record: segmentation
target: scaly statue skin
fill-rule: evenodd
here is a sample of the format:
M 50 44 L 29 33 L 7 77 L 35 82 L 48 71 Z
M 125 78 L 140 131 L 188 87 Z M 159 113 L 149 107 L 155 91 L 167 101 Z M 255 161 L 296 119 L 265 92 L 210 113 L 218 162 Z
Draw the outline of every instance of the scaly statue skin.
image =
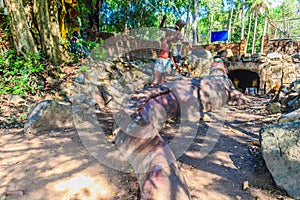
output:
M 137 176 L 140 185 L 141 199 L 166 200 L 177 200 L 191 199 L 189 193 L 185 180 L 176 161 L 175 155 L 160 135 L 157 129 L 157 124 L 166 122 L 160 122 L 159 114 L 164 113 L 163 121 L 175 117 L 180 119 L 181 111 L 181 107 L 179 99 L 187 99 L 185 103 L 189 105 L 188 101 L 192 99 L 186 97 L 192 97 L 198 101 L 199 105 L 199 112 L 203 112 L 212 111 L 221 107 L 230 101 L 236 104 L 243 104 L 246 100 L 242 93 L 234 89 L 233 83 L 226 77 L 219 74 L 214 76 L 206 76 L 195 79 L 191 79 L 176 81 L 170 84 L 174 86 L 172 89 L 163 85 L 151 87 L 147 86 L 135 92 L 127 101 L 128 102 L 116 119 L 119 126 L 115 130 L 115 143 L 132 166 Z M 152 112 L 151 108 L 157 107 L 163 109 L 158 112 Z

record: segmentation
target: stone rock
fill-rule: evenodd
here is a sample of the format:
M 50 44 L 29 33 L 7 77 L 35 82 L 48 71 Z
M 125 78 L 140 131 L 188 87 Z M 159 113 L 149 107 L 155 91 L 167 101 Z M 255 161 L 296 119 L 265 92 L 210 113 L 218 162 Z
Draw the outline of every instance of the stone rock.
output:
M 91 81 L 92 83 L 97 84 L 98 83 L 98 79 L 97 75 L 95 71 L 90 70 L 87 74 L 86 76 L 87 80 Z
M 300 96 L 300 79 L 299 79 L 295 81 L 290 84 L 290 88 L 291 92 L 297 92 Z
M 283 56 L 279 53 L 278 52 L 275 52 L 267 54 L 267 58 L 268 58 L 272 60 L 282 60 Z
M 190 53 L 187 57 L 187 62 L 191 64 L 187 66 L 188 70 L 188 71 L 193 77 L 197 77 L 201 76 L 208 75 L 210 66 L 211 66 L 212 62 L 213 61 L 211 52 L 203 49 L 199 49 L 195 50 L 192 50 L 191 55 Z
M 74 78 L 74 82 L 75 81 L 79 83 L 83 83 L 85 78 L 83 74 L 79 74 L 78 76 Z
M 300 109 L 298 109 L 296 110 L 284 115 L 278 119 L 278 123 L 291 122 L 300 121 Z
M 218 56 L 224 59 L 225 57 L 228 62 L 228 58 L 230 61 L 234 61 L 233 60 L 234 55 L 231 49 L 226 49 L 221 51 L 220 50 L 217 54 L 217 56 Z
M 264 57 L 267 55 L 263 53 L 254 53 L 254 55 L 253 53 L 251 57 L 254 58 Z
M 288 195 L 289 195 L 296 199 L 300 199 L 300 133 L 300 122 L 295 122 L 293 123 L 284 123 L 272 125 L 265 127 L 263 127 L 260 131 L 261 146 L 263 159 L 265 160 L 266 165 L 272 176 L 277 186 L 287 191 Z
M 284 61 L 291 63 L 293 62 L 292 56 L 285 54 L 282 55 Z
M 19 95 L 11 95 L 9 101 L 11 103 L 15 105 L 15 106 L 19 106 L 21 104 L 25 103 L 25 99 Z
M 292 56 L 293 62 L 298 63 L 300 62 L 300 54 L 295 54 Z
M 296 92 L 290 92 L 293 90 L 286 90 L 288 91 L 284 91 L 284 95 L 282 98 L 281 96 L 279 101 L 281 102 L 282 106 L 284 109 L 284 111 L 289 112 L 297 109 L 300 108 L 300 95 Z
M 266 108 L 267 111 L 272 114 L 279 113 L 281 112 L 281 104 L 278 102 L 274 102 L 269 104 L 268 104 Z
M 287 103 L 288 107 L 292 110 L 296 110 L 296 109 L 300 108 L 300 97 L 299 96 L 295 98 Z
M 282 103 L 282 107 L 286 109 L 284 110 L 289 112 L 297 109 L 300 108 L 300 79 L 297 79 L 299 80 L 294 81 L 289 84 L 289 87 L 282 87 L 281 90 L 283 92 L 284 96 L 280 97 L 280 100 L 278 100 Z
M 97 73 L 98 75 L 98 80 L 101 80 L 99 81 L 104 80 L 110 79 L 109 78 L 109 73 L 104 71 L 105 72 Z
M 252 58 L 250 57 L 243 57 L 245 56 L 241 57 L 241 60 L 244 62 L 251 62 L 252 60 Z
M 65 105 L 57 102 L 53 100 L 45 100 L 36 104 L 29 112 L 27 118 L 28 119 L 24 126 L 24 131 L 27 133 L 32 133 L 34 134 L 41 131 L 45 131 L 54 130 L 60 128 L 68 128 L 73 127 L 73 120 L 72 109 L 70 105 Z
M 287 95 L 286 95 L 280 100 L 283 105 L 287 105 L 289 101 L 290 101 L 296 98 L 298 95 L 297 93 L 289 93 L 289 91 L 285 94 L 289 94 Z
M 235 89 L 236 90 L 230 90 L 229 97 L 228 105 L 241 105 L 247 103 L 245 102 L 250 102 L 250 100 L 244 96 L 241 92 Z
M 257 57 L 259 58 L 253 57 L 252 60 L 253 62 L 264 63 L 268 62 L 268 59 L 265 57 Z
M 86 95 L 82 93 L 75 93 L 74 95 L 73 93 L 70 99 L 70 101 L 74 104 L 79 104 L 83 103 L 86 99 Z
M 295 81 L 294 81 L 289 85 L 288 89 L 285 90 L 284 93 L 286 95 L 285 97 L 281 99 L 282 104 L 288 109 L 289 109 L 289 111 L 298 109 L 299 107 L 300 109 L 300 79 L 299 79 Z
M 47 83 L 51 85 L 55 84 L 56 81 L 54 81 L 56 80 L 51 77 L 47 77 L 46 80 Z
M 192 49 L 191 55 L 193 55 L 197 57 L 198 58 L 208 59 L 212 59 L 212 55 L 211 52 L 204 49 L 194 49 L 193 51 Z
M 268 59 L 264 53 L 256 53 L 251 56 L 253 62 L 263 63 L 268 62 Z
M 280 64 L 282 62 L 279 60 L 271 60 L 270 63 L 271 66 L 276 66 Z
M 190 71 L 188 71 L 193 77 L 197 77 L 204 76 L 209 74 L 209 70 L 213 60 L 212 60 L 211 56 L 209 56 L 206 58 L 196 57 L 198 56 L 191 54 L 193 55 L 189 55 L 187 61 L 191 64 L 187 67 L 188 69 Z

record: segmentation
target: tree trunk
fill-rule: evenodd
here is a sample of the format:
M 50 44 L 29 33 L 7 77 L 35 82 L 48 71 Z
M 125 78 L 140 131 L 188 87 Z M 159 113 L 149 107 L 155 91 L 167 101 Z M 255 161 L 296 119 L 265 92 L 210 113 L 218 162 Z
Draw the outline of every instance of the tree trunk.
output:
M 246 47 L 246 52 L 247 50 L 247 49 L 250 37 L 251 28 L 252 20 L 252 15 L 254 14 L 250 13 L 248 26 L 247 39 L 247 43 L 245 49 Z
M 60 63 L 61 61 L 60 41 L 61 41 L 59 25 L 58 12 L 58 6 L 57 1 L 47 0 L 39 1 L 41 0 L 34 0 L 33 3 L 34 13 L 35 19 L 37 23 L 37 27 L 39 34 L 41 42 L 41 47 L 42 49 L 50 59 L 51 62 L 56 65 Z
M 194 5 L 193 20 L 192 30 L 193 34 L 193 45 L 196 45 L 197 43 L 197 31 L 198 15 L 198 0 L 194 0 Z
M 166 25 L 165 24 L 167 17 L 165 14 L 162 19 L 159 27 L 162 28 Z
M 30 27 L 26 19 L 26 16 L 24 6 L 22 1 L 16 0 L 6 0 L 5 3 L 8 9 L 8 12 L 11 16 L 10 27 L 13 37 L 15 47 L 18 53 L 25 55 L 26 55 L 30 52 L 37 53 L 38 49 L 30 28 Z
M 230 41 L 231 33 L 231 31 L 232 27 L 231 29 L 232 23 L 233 14 L 234 8 L 234 0 L 231 0 L 231 9 L 229 21 L 228 28 L 228 41 Z
M 102 10 L 103 0 L 98 0 L 97 2 L 96 13 L 97 11 L 95 18 L 96 16 L 96 21 L 97 31 L 101 30 L 100 29 L 101 12 Z
M 256 36 L 257 30 L 258 16 L 258 11 L 255 11 L 255 18 L 254 33 L 253 38 L 252 49 L 252 53 L 253 55 L 256 51 L 255 42 L 256 44 Z
M 242 5 L 241 18 L 241 39 L 242 41 L 245 37 L 245 9 L 244 5 Z M 244 2 L 243 0 L 242 2 Z
M 103 2 L 103 0 L 89 1 L 91 0 L 83 0 L 83 3 L 89 11 L 89 13 L 84 15 L 83 17 L 89 21 L 89 23 L 84 25 L 86 26 L 83 28 L 92 31 L 97 31 L 97 33 L 100 29 L 100 21 L 101 13 Z
M 283 37 L 285 38 L 286 33 L 286 29 L 285 16 L 285 9 L 284 11 L 285 7 L 285 1 L 283 0 L 282 3 L 282 13 L 283 27 Z M 281 34 L 280 37 L 281 39 Z
M 213 25 L 214 13 L 212 13 L 210 17 L 209 27 L 209 31 L 208 38 L 209 43 L 211 43 L 211 33 L 213 29 Z
M 191 0 L 189 0 L 189 4 L 187 8 L 187 14 L 186 23 L 187 23 L 185 27 L 185 33 L 184 38 L 185 38 L 186 40 L 186 37 L 189 42 L 191 37 L 190 36 L 190 14 Z
M 264 48 L 264 37 L 266 34 L 267 24 L 267 20 L 268 14 L 266 10 L 265 8 L 265 10 L 264 25 L 262 37 L 261 48 L 261 52 L 263 52 Z

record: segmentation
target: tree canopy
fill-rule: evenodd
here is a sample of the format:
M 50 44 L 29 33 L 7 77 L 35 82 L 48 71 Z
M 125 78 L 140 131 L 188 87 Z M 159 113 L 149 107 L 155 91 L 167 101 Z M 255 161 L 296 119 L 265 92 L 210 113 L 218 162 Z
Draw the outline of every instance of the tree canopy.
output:
M 4 80 L 23 84 L 23 88 L 5 87 L 5 83 L 0 86 L 1 93 L 13 91 L 19 93 L 26 87 L 33 93 L 33 88 L 29 89 L 26 85 L 32 74 L 40 74 L 46 70 L 43 63 L 51 63 L 55 66 L 84 56 L 101 42 L 101 37 L 106 34 L 110 35 L 119 33 L 129 30 L 144 27 L 174 27 L 176 20 L 181 19 L 187 22 L 187 26 L 183 30 L 186 39 L 195 45 L 209 44 L 212 31 L 228 30 L 229 36 L 228 42 L 238 43 L 243 39 L 248 40 L 247 53 L 260 52 L 263 48 L 263 38 L 267 35 L 269 39 L 284 38 L 296 39 L 300 37 L 300 0 L 277 0 L 278 4 L 274 5 L 275 1 L 263 0 L 184 0 L 180 1 L 170 0 L 135 0 L 131 1 L 125 0 L 47 0 L 43 1 L 33 0 L 0 0 L 0 32 L 1 36 L 0 43 L 0 73 Z M 31 82 L 37 82 L 33 78 Z

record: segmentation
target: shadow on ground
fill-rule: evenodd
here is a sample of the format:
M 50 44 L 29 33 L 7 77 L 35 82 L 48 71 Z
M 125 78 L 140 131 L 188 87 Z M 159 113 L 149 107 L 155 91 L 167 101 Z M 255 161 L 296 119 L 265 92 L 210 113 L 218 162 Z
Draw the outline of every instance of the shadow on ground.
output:
M 24 199 L 28 200 L 41 199 L 137 199 L 138 186 L 133 173 L 125 173 L 117 171 L 105 166 L 91 156 L 82 144 L 76 131 L 74 130 L 66 130 L 44 133 L 38 136 L 32 135 L 27 135 L 10 130 L 0 130 L 0 158 L 0 177 L 1 181 L 0 186 L 0 193 L 3 197 L 4 192 L 16 194 L 7 195 L 7 199 L 14 199 L 12 200 Z M 24 191 L 24 195 L 21 195 L 19 191 Z
M 215 200 L 220 199 L 224 200 L 237 199 L 247 199 L 251 200 L 258 199 L 270 200 L 277 199 L 289 199 L 284 191 L 282 191 L 276 187 L 272 178 L 265 165 L 260 152 L 259 137 L 259 130 L 263 124 L 262 120 L 267 116 L 260 114 L 254 114 L 250 104 L 245 106 L 228 107 L 226 110 L 226 119 L 221 127 L 216 130 L 218 134 L 218 140 L 209 154 L 203 158 L 196 155 L 207 143 L 204 139 L 212 123 L 211 119 L 201 120 L 198 132 L 194 142 L 183 156 L 179 159 L 182 165 L 186 179 L 187 179 L 192 199 L 211 200 Z M 252 104 L 259 104 L 263 109 L 261 100 L 256 99 Z
M 40 135 L 24 135 L 20 130 L 2 129 L 0 133 L 0 195 L 9 191 L 25 191 L 24 195 L 13 194 L 7 196 L 7 199 L 19 200 L 49 199 L 123 199 L 138 199 L 138 185 L 134 173 L 126 173 L 117 171 L 105 166 L 91 156 L 82 144 L 77 132 L 73 129 L 48 132 Z M 179 159 L 192 199 L 210 200 L 253 199 L 289 199 L 285 193 L 276 188 L 272 179 L 264 164 L 259 150 L 258 133 L 263 121 L 268 123 L 272 120 L 265 120 L 266 116 L 256 110 L 263 109 L 263 100 L 253 99 L 251 105 L 225 108 L 225 122 L 215 130 L 218 136 L 213 147 L 209 154 L 202 158 L 197 154 L 208 143 L 204 142 L 208 130 L 212 127 L 211 118 L 200 120 L 198 132 L 193 143 Z M 109 132 L 113 127 L 112 116 L 108 115 L 99 116 L 102 120 L 101 127 Z M 171 131 L 176 132 L 176 127 L 163 130 L 160 132 Z M 248 187 L 243 191 L 246 182 L 250 183 Z

